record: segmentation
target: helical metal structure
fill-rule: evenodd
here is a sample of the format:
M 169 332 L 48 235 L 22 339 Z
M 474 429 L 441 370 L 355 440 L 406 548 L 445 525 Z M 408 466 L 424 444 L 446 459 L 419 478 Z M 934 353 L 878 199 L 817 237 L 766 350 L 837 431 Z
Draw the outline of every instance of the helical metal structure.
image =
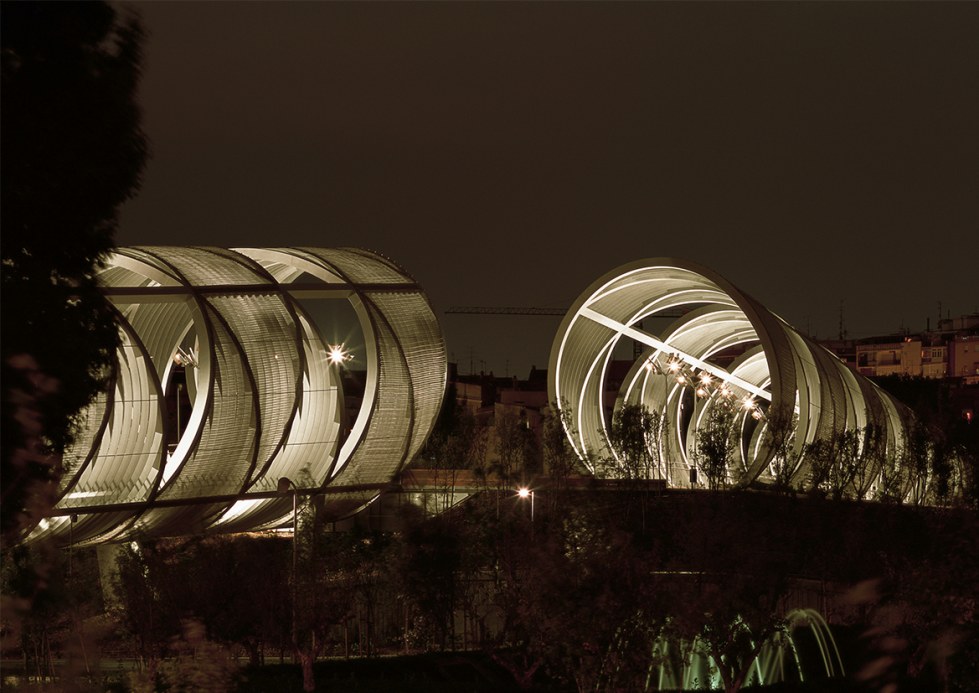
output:
M 563 320 L 552 347 L 548 374 L 550 400 L 560 411 L 571 446 L 592 472 L 616 475 L 616 464 L 596 465 L 595 460 L 617 457 L 609 440 L 609 425 L 618 410 L 627 405 L 642 405 L 666 422 L 661 439 L 649 443 L 657 446 L 656 465 L 647 476 L 664 480 L 669 487 L 686 488 L 702 483 L 696 452 L 712 408 L 726 406 L 735 412 L 738 443 L 726 476 L 729 483 L 742 486 L 772 483 L 774 450 L 766 434 L 773 411 L 789 412 L 793 428 L 791 439 L 793 467 L 786 471 L 790 481 L 798 486 L 807 477 L 812 457 L 804 452 L 817 439 L 826 440 L 847 431 L 879 431 L 882 448 L 894 454 L 903 444 L 910 413 L 889 394 L 849 369 L 838 357 L 805 336 L 712 271 L 689 262 L 668 258 L 656 258 L 623 265 L 599 278 L 580 295 Z M 614 361 L 625 358 L 633 360 L 614 397 L 607 396 Z M 870 492 L 878 471 L 866 468 L 862 475 Z
M 99 276 L 104 292 L 117 311 L 122 343 L 109 389 L 85 413 L 81 434 L 66 455 L 59 500 L 53 512 L 34 529 L 29 540 L 48 535 L 75 545 L 123 540 L 135 536 L 164 536 L 204 532 L 231 532 L 276 527 L 291 518 L 293 499 L 279 491 L 279 480 L 289 479 L 296 493 L 324 492 L 330 511 L 339 518 L 364 506 L 417 454 L 430 433 L 442 401 L 446 377 L 446 352 L 439 324 L 420 286 L 403 270 L 382 256 L 360 249 L 283 248 L 135 247 L 117 249 Z M 364 338 L 363 398 L 359 411 L 346 421 L 341 377 L 327 342 L 304 304 L 308 298 L 349 302 Z M 175 374 L 183 368 L 189 410 L 180 422 L 180 391 L 174 398 Z

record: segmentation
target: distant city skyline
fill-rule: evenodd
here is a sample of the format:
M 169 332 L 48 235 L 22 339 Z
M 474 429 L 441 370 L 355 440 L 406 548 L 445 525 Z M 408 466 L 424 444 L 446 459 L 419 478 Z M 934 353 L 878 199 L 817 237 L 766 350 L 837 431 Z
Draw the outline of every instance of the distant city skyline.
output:
M 137 3 L 148 31 L 140 96 L 152 151 L 141 193 L 122 210 L 118 244 L 360 247 L 378 250 L 398 262 L 426 289 L 446 334 L 449 357 L 461 367 L 525 376 L 531 365 L 544 368 L 560 318 L 444 315 L 452 305 L 568 306 L 596 277 L 625 262 L 659 255 L 691 260 L 717 271 L 799 329 L 824 338 L 837 335 L 841 305 L 850 337 L 922 329 L 943 310 L 954 316 L 979 310 L 975 265 L 979 244 L 979 5 L 970 3 L 433 3 Z

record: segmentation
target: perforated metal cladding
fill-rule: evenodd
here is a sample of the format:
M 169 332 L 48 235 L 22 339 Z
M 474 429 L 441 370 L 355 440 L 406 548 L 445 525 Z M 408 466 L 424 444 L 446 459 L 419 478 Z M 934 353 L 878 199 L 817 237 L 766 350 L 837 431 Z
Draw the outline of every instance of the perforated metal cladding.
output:
M 196 307 L 191 304 L 189 299 L 180 298 L 173 301 L 140 305 L 135 303 L 123 304 L 120 308 L 124 319 L 143 344 L 147 352 L 151 357 L 157 372 L 157 377 L 162 380 L 171 364 L 172 355 L 183 336 L 191 328 Z
M 434 424 L 440 408 L 446 381 L 446 355 L 438 324 L 425 298 L 419 294 L 392 294 L 370 293 L 369 298 L 385 316 L 402 350 L 411 385 L 413 419 L 413 429 L 406 459 L 411 460 L 424 444 L 427 433 Z
M 235 250 L 225 248 L 208 246 L 203 248 L 203 250 L 227 260 L 244 268 L 255 276 L 261 279 L 260 283 L 269 283 L 274 284 L 278 281 L 270 276 L 260 263 L 257 262 L 252 258 Z
M 68 494 L 73 502 L 83 505 L 130 502 L 148 497 L 159 471 L 163 424 L 158 395 L 152 383 L 145 377 L 147 370 L 144 355 L 132 344 L 124 343 L 120 351 L 112 408 L 108 412 L 107 426 L 103 430 L 96 453 L 87 466 L 71 475 L 74 483 Z
M 887 450 L 892 453 L 897 453 L 900 447 L 905 444 L 908 427 L 912 424 L 912 412 L 905 407 L 894 397 L 871 382 L 882 406 L 881 418 L 882 424 L 886 429 L 887 443 Z
M 170 246 L 141 246 L 136 249 L 154 257 L 165 265 L 172 267 L 181 275 L 188 285 L 200 287 L 226 285 L 272 284 L 266 277 L 254 271 L 250 262 L 246 258 L 235 259 L 223 249 L 218 253 L 206 248 Z
M 225 321 L 245 355 L 245 365 L 255 384 L 258 409 L 261 426 L 257 463 L 262 468 L 280 445 L 296 409 L 300 370 L 300 356 L 297 348 L 298 338 L 297 327 L 282 298 L 276 295 L 210 296 L 207 301 Z
M 65 472 L 59 483 L 59 487 L 62 492 L 72 483 L 76 483 L 78 475 L 89 461 L 97 453 L 97 446 L 107 422 L 109 397 L 104 393 L 100 393 L 95 399 L 79 416 L 78 433 L 74 445 L 65 452 L 62 462 Z
M 845 430 L 848 426 L 848 421 L 852 416 L 850 397 L 840 373 L 834 361 L 839 362 L 832 354 L 811 344 L 810 349 L 819 370 L 819 377 L 822 390 L 822 401 L 827 402 L 829 406 L 824 406 L 822 419 L 827 423 L 821 425 L 822 430 Z
M 317 335 L 313 335 L 311 325 L 304 320 L 304 333 L 309 336 L 303 343 L 306 354 L 302 402 L 288 439 L 287 446 L 277 457 L 275 463 L 279 468 L 270 470 L 270 478 L 276 479 L 282 476 L 295 476 L 301 471 L 306 470 L 318 485 L 324 483 L 335 456 L 339 438 L 343 402 L 341 398 L 339 375 L 330 367 L 326 348 Z
M 414 283 L 407 275 L 397 269 L 387 260 L 368 252 L 350 248 L 327 249 L 309 248 L 299 248 L 305 252 L 319 259 L 336 268 L 351 282 L 363 284 L 382 283 L 398 284 L 407 282 Z
M 377 388 L 366 431 L 353 454 L 335 477 L 334 483 L 347 484 L 384 483 L 404 464 L 414 424 L 410 375 L 402 351 L 394 333 L 377 311 L 370 309 L 376 322 L 373 327 L 377 346 L 378 367 Z
M 751 297 L 740 295 L 743 300 L 738 307 L 750 307 L 750 313 L 746 311 L 747 316 L 754 326 L 764 349 L 772 381 L 772 401 L 776 404 L 793 405 L 799 388 L 799 364 L 786 331 L 788 326 Z
M 258 477 L 249 491 L 274 491 L 279 478 L 302 479 L 308 476 L 316 486 L 323 485 L 334 462 L 339 442 L 341 410 L 342 403 L 338 401 L 338 384 L 333 381 L 335 370 L 329 367 L 326 351 L 306 320 L 300 317 L 303 327 L 306 370 L 303 377 L 303 390 L 299 408 L 293 421 L 285 444 L 271 462 L 267 470 Z M 224 531 L 235 532 L 278 524 L 291 510 L 291 500 L 276 499 L 239 501 L 214 525 Z
M 241 248 L 236 251 L 254 259 L 280 283 L 285 284 L 292 282 L 300 275 L 305 272 L 328 284 L 345 282 L 349 279 L 344 277 L 337 269 L 317 254 L 323 249 L 310 248 L 306 249 L 292 248 Z
M 635 339 L 646 344 L 640 359 L 633 364 L 619 391 L 615 409 L 637 402 L 666 417 L 673 429 L 660 444 L 669 458 L 665 462 L 668 484 L 687 487 L 697 462 L 691 452 L 697 449 L 701 426 L 718 397 L 716 384 L 702 390 L 698 401 L 692 393 L 697 386 L 691 375 L 707 375 L 711 384 L 720 378 L 739 397 L 750 395 L 738 417 L 742 430 L 740 469 L 730 469 L 732 479 L 742 484 L 772 480 L 767 471 L 773 455 L 764 438 L 764 409 L 774 407 L 794 409 L 798 423 L 794 443 L 798 452 L 814 439 L 879 424 L 886 427 L 890 442 L 902 436 L 898 414 L 888 415 L 884 401 L 897 412 L 900 406 L 873 393 L 876 389 L 845 368 L 836 357 L 811 342 L 757 302 L 708 269 L 669 258 L 656 258 L 623 265 L 595 281 L 574 303 L 558 331 L 552 349 L 548 375 L 550 401 L 564 411 L 568 438 L 584 462 L 607 455 L 610 446 L 604 429 L 614 413 L 605 411 L 606 367 L 615 344 L 622 339 Z M 656 333 L 639 325 L 642 318 L 668 307 L 687 307 L 687 312 L 666 329 Z M 746 352 L 724 366 L 713 358 L 736 344 Z M 667 372 L 666 364 L 676 358 L 687 374 L 683 383 Z M 795 473 L 797 478 L 808 467 L 804 461 Z
M 221 320 L 211 319 L 214 335 L 213 364 L 213 380 L 206 419 L 199 438 L 188 457 L 165 485 L 161 497 L 165 498 L 202 496 L 234 493 L 240 490 L 246 481 L 255 461 L 256 425 L 255 393 L 246 372 L 241 354 Z M 213 318 L 214 314 L 209 311 L 208 317 Z
M 99 279 L 103 286 L 128 287 L 148 286 L 151 282 L 149 278 L 139 275 L 124 267 L 118 266 L 111 266 L 102 270 L 99 274 Z
M 570 439 L 587 466 L 596 455 L 589 453 L 589 442 L 593 439 L 592 432 L 597 431 L 603 424 L 601 413 L 602 399 L 602 373 L 598 360 L 604 359 L 615 335 L 610 328 L 580 318 L 574 326 L 573 340 L 569 339 L 570 345 L 566 359 L 560 363 L 558 386 L 555 399 L 569 407 L 575 427 Z
M 161 247 L 119 248 L 99 277 L 127 332 L 113 386 L 87 413 L 88 424 L 66 457 L 75 463 L 63 482 L 55 514 L 28 537 L 52 536 L 64 543 L 71 531 L 75 543 L 123 540 L 136 534 L 173 535 L 192 532 L 249 530 L 288 522 L 292 501 L 275 493 L 282 476 L 305 489 L 318 492 L 330 484 L 330 512 L 351 512 L 369 502 L 424 444 L 441 404 L 446 374 L 445 349 L 437 322 L 419 286 L 393 262 L 369 252 L 352 249 L 270 249 L 177 248 Z M 364 400 L 346 444 L 343 439 L 345 408 L 339 366 L 331 364 L 322 335 L 289 289 L 291 281 L 300 280 L 297 297 L 351 301 L 368 347 L 359 357 L 367 368 Z M 66 518 L 76 511 L 82 518 L 72 525 Z M 316 280 L 328 290 L 317 295 Z M 329 285 L 340 283 L 341 291 L 329 291 Z

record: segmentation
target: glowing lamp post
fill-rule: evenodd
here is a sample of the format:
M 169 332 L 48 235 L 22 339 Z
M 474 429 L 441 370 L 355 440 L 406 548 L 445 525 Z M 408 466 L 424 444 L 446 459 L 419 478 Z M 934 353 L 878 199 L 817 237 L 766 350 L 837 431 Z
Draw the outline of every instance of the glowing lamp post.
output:
M 531 521 L 533 524 L 534 516 L 534 491 L 526 487 L 522 487 L 517 490 L 517 495 L 522 499 L 530 498 L 531 517 Z

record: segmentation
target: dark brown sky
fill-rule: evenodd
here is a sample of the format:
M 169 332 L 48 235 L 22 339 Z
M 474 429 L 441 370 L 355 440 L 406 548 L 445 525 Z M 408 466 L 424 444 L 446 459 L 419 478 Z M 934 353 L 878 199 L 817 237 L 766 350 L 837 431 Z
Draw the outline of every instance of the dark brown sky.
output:
M 841 299 L 850 333 L 855 336 L 934 324 L 939 301 L 954 314 L 979 310 L 979 3 L 593 3 L 180 3 L 137 4 L 149 31 L 142 96 L 153 153 L 141 194 L 123 210 L 119 244 L 295 245 L 360 246 L 382 251 L 404 265 L 427 288 L 437 311 L 459 304 L 566 306 L 597 276 L 629 260 L 664 255 L 686 258 L 710 266 L 798 327 L 826 337 L 836 333 Z M 442 316 L 451 354 L 461 363 L 524 374 L 531 363 L 545 366 L 556 319 L 463 317 Z

